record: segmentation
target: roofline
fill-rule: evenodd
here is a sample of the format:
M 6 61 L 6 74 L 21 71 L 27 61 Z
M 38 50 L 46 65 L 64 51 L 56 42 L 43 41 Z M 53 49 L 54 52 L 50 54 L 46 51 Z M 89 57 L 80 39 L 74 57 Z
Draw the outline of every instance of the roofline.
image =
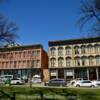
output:
M 89 38 L 84 38 L 72 39 L 60 40 L 54 41 L 56 40 L 52 41 L 48 41 L 48 45 L 51 46 L 63 45 L 74 44 L 87 43 L 100 42 L 100 37 L 91 37 Z
M 32 45 L 23 45 L 19 46 L 21 45 L 17 46 L 5 47 L 0 47 L 0 50 L 11 49 L 12 49 L 25 48 L 39 48 L 43 49 L 43 46 L 40 44 L 36 44 Z

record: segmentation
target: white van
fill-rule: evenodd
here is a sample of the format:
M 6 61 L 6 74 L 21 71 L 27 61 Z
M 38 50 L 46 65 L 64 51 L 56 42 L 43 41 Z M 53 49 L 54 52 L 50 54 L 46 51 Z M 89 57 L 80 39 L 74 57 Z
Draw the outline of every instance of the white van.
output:
M 1 75 L 0 78 L 2 81 L 6 81 L 7 79 L 11 79 L 9 80 L 13 79 L 13 75 Z
M 32 79 L 32 83 L 41 83 L 42 82 L 40 76 L 41 75 L 34 75 Z

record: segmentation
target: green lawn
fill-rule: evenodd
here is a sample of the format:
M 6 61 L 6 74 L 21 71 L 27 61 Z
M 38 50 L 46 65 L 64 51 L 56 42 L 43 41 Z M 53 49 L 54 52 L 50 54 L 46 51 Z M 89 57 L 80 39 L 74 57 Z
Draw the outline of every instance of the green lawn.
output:
M 0 89 L 2 93 L 2 91 L 7 95 L 3 95 L 3 99 L 0 98 L 0 100 L 11 100 L 6 98 L 7 96 L 11 96 L 12 97 L 15 93 L 15 99 L 13 100 L 100 100 L 100 89 L 96 88 L 63 88 L 59 87 L 61 88 L 45 87 L 36 87 L 36 86 L 31 88 L 27 86 L 1 86 Z M 2 94 L 1 92 L 0 94 Z

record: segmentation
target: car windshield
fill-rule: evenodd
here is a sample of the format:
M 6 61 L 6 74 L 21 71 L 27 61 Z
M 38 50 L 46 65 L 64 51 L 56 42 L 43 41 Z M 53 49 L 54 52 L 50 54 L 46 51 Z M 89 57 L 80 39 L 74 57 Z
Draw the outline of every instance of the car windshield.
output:
M 82 81 L 82 83 L 91 83 L 91 81 Z
M 20 80 L 16 78 L 13 78 L 15 79 L 11 79 L 14 80 Z
M 49 81 L 57 81 L 61 82 L 65 80 L 61 79 L 52 79 Z

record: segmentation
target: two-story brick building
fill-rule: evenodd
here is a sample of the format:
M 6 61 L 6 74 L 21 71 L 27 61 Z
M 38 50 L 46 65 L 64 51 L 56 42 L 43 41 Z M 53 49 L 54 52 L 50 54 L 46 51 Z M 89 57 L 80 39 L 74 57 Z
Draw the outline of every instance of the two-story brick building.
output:
M 6 47 L 4 47 L 0 48 L 0 75 L 13 74 L 13 75 L 22 77 L 25 76 L 30 77 L 31 73 L 33 74 L 31 75 L 40 75 L 42 79 L 44 79 L 48 77 L 43 75 L 45 74 L 44 71 L 48 73 L 46 70 L 48 67 L 48 58 L 47 54 L 43 48 L 43 46 L 39 44 L 35 44 L 37 45 L 27 45 L 23 46 L 15 45 L 9 45 Z

